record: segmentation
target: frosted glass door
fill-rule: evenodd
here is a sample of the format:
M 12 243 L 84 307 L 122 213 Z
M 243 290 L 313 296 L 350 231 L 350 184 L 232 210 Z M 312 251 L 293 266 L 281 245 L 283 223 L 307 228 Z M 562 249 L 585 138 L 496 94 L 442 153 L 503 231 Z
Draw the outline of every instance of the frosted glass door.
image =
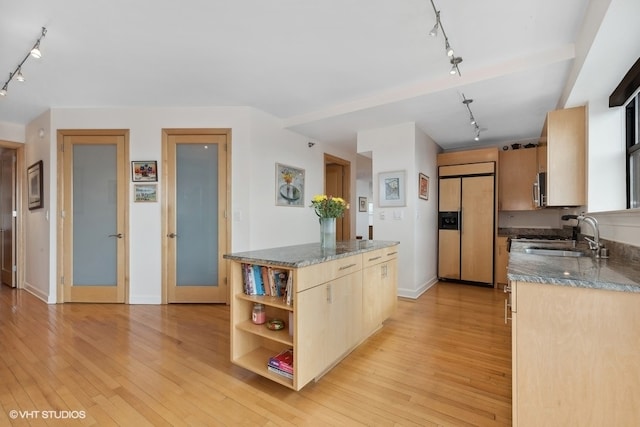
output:
M 218 286 L 218 144 L 178 144 L 176 148 L 176 223 L 177 227 L 176 258 L 176 286 Z
M 73 286 L 117 286 L 117 191 L 117 157 L 116 145 L 74 145 L 73 151 Z

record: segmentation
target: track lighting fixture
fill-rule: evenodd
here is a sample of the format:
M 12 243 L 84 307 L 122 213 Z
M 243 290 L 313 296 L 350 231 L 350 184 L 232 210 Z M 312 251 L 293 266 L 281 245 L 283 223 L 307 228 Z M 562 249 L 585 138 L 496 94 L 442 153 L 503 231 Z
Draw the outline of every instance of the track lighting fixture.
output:
M 462 61 L 462 57 L 453 57 L 449 60 L 452 65 L 452 66 L 450 70 L 450 74 L 453 75 L 457 74 L 461 76 L 460 70 L 458 66 Z
M 469 120 L 471 125 L 474 126 L 475 135 L 474 140 L 479 142 L 480 138 L 480 128 L 471 110 L 470 105 L 473 101 L 473 99 L 467 99 L 464 94 L 462 94 L 463 98 L 463 99 L 462 103 L 466 106 L 467 110 L 468 110 L 470 119 Z
M 15 78 L 18 82 L 23 82 L 25 79 L 22 73 L 22 67 L 26 60 L 31 56 L 38 59 L 42 56 L 40 49 L 40 43 L 42 39 L 46 34 L 47 31 L 45 27 L 42 27 L 41 34 L 32 48 L 29 52 L 19 64 L 16 68 L 13 73 L 9 72 L 9 77 L 0 90 L 0 96 L 6 96 L 8 91 L 8 86 L 11 81 Z
M 437 10 L 433 1 L 434 0 L 430 0 L 432 6 L 436 17 L 436 22 L 429 35 L 434 37 L 438 35 L 437 34 L 438 29 L 441 29 L 444 38 L 445 44 L 445 50 L 447 55 L 450 59 L 452 67 L 449 73 L 453 75 L 457 74 L 461 76 L 460 70 L 458 66 L 462 61 L 462 57 L 456 57 L 453 49 L 449 41 L 444 28 L 441 21 L 440 16 L 440 11 Z
M 430 36 L 435 37 L 437 36 L 438 28 L 439 30 L 440 20 L 440 12 L 438 11 L 436 11 L 436 22 L 432 29 L 429 33 Z

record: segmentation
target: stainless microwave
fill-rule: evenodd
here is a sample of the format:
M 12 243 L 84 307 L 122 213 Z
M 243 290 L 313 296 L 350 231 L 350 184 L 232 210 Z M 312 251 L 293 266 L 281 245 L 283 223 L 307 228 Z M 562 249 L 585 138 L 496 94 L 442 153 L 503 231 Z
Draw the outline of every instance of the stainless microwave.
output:
M 541 208 L 547 206 L 547 199 L 546 176 L 546 172 L 537 173 L 536 180 L 533 184 L 533 203 L 535 207 Z

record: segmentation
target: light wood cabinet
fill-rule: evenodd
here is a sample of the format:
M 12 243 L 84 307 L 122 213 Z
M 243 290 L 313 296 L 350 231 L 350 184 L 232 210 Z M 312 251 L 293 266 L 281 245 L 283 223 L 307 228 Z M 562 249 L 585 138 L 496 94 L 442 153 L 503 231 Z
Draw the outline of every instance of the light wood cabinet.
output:
M 371 315 L 368 311 L 369 302 L 375 300 L 374 306 L 379 307 L 376 321 L 380 324 L 395 311 L 397 296 L 397 263 L 398 244 L 359 253 L 353 255 L 310 264 L 302 262 L 304 266 L 298 267 L 266 261 L 264 256 L 252 259 L 232 255 L 224 255 L 228 259 L 232 259 L 230 266 L 232 296 L 231 301 L 231 361 L 235 364 L 298 391 L 312 380 L 318 378 L 337 363 L 368 336 L 373 331 L 362 326 L 366 323 L 371 325 Z M 288 306 L 281 297 L 245 295 L 242 268 L 242 263 L 250 263 L 288 271 L 292 279 L 293 302 Z M 294 374 L 292 380 L 267 370 L 268 359 L 286 348 L 294 348 Z M 288 327 L 279 331 L 271 331 L 264 325 L 256 325 L 251 322 L 251 313 L 254 303 L 263 303 L 266 307 L 267 319 L 278 318 L 285 320 Z M 386 276 L 373 279 L 368 269 L 373 269 L 387 263 Z M 379 260 L 378 264 L 373 265 L 370 260 L 373 256 Z M 309 245 L 302 245 L 301 253 L 308 249 Z M 363 263 L 368 266 L 363 270 Z
M 395 312 L 397 304 L 397 285 L 396 281 L 397 273 L 397 247 L 392 247 L 364 254 L 363 265 L 363 318 L 362 323 L 363 333 L 367 336 L 379 329 L 382 325 L 382 322 L 389 317 Z
M 509 255 L 508 250 L 508 238 L 504 236 L 498 236 L 496 239 L 496 262 L 495 266 L 496 284 L 508 284 L 507 272 Z
M 536 209 L 533 202 L 533 185 L 536 180 L 536 176 L 538 171 L 537 158 L 537 151 L 534 147 L 524 149 L 500 151 L 499 157 L 498 207 L 502 211 L 523 211 Z
M 560 426 L 575 425 L 610 426 L 637 425 L 640 418 L 640 365 L 637 358 L 640 353 L 640 293 L 616 291 L 524 282 L 512 282 L 512 332 L 513 426 Z
M 538 171 L 547 173 L 546 182 L 547 206 L 582 206 L 586 204 L 586 111 L 584 106 L 552 111 L 548 113 L 543 130 L 538 151 Z
M 303 291 L 296 294 L 296 324 L 299 331 L 296 337 L 297 341 L 294 352 L 296 359 L 295 371 L 297 383 L 300 387 L 323 373 L 331 367 L 359 342 L 362 337 L 362 281 L 361 270 Z

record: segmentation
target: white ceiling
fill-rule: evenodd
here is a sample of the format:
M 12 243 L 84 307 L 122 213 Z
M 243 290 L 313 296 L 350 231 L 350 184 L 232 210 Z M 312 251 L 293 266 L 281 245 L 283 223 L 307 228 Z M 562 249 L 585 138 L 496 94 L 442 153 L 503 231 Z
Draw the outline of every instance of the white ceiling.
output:
M 589 0 L 434 0 L 451 45 L 464 60 L 460 65 L 462 76 L 451 76 L 441 31 L 435 39 L 428 35 L 436 20 L 430 0 L 173 0 L 27 0 L 4 2 L 0 16 L 0 57 L 1 85 L 35 42 L 43 25 L 49 29 L 40 46 L 44 56 L 40 60 L 28 59 L 23 68 L 26 82 L 10 82 L 8 96 L 0 100 L 0 122 L 25 124 L 49 108 L 108 107 L 253 106 L 282 119 L 284 126 L 320 141 L 355 144 L 356 131 L 412 121 L 445 149 L 535 140 L 540 134 L 546 112 L 557 107 L 575 56 L 574 47 Z M 481 143 L 473 142 L 474 133 L 462 95 L 475 100 L 470 106 L 481 128 Z

